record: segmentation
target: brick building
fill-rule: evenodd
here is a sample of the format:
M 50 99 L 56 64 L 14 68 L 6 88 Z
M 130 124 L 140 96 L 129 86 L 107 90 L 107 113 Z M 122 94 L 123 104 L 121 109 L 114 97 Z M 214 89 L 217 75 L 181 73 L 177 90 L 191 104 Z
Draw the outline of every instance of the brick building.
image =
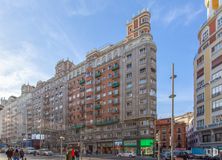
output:
M 165 119 L 161 119 L 157 120 L 156 125 L 156 132 L 160 134 L 161 148 L 163 150 L 170 150 L 171 144 L 170 140 L 171 134 L 171 118 L 167 118 Z M 186 139 L 186 123 L 182 122 L 175 122 L 174 127 L 174 147 L 177 149 L 185 149 L 187 148 Z

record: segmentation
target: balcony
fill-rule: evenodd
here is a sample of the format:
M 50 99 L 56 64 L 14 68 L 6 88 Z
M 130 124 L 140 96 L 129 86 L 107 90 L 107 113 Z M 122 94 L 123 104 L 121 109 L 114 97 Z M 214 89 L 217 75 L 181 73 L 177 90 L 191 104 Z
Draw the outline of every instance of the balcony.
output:
M 101 109 L 101 105 L 100 104 L 96 104 L 98 105 L 95 105 L 95 110 L 97 110 Z
M 119 69 L 119 65 L 117 63 L 113 65 L 115 66 L 112 67 L 112 71 L 114 71 L 118 69 Z
M 85 124 L 78 124 L 73 126 L 72 127 L 72 128 L 77 129 L 84 128 L 85 126 Z
M 220 95 L 221 95 L 222 92 L 218 92 L 213 94 L 212 93 L 212 98 L 214 98 Z
M 101 76 L 101 71 L 100 73 L 99 71 L 95 73 L 95 78 L 97 78 Z
M 80 85 L 83 85 L 85 82 L 84 78 L 83 80 L 82 78 L 79 82 Z
M 94 123 L 97 127 L 98 126 L 111 125 L 112 124 L 120 122 L 119 121 L 119 119 L 114 119 L 112 120 L 107 120 L 101 121 L 97 121 Z
M 119 87 L 119 82 L 113 82 L 112 87 L 114 88 Z
M 197 113 L 197 117 L 204 115 L 204 112 L 199 112 L 201 113 Z
M 222 110 L 222 106 L 218 106 L 220 107 L 212 108 L 212 112 L 216 112 Z
M 114 100 L 113 105 L 118 105 L 119 103 L 119 101 L 115 101 Z
M 112 78 L 113 79 L 119 78 L 119 73 L 115 73 Z
M 204 99 L 201 99 L 197 101 L 197 104 L 204 102 Z
M 100 80 L 96 80 L 95 84 L 98 85 L 102 84 L 101 83 L 101 81 Z

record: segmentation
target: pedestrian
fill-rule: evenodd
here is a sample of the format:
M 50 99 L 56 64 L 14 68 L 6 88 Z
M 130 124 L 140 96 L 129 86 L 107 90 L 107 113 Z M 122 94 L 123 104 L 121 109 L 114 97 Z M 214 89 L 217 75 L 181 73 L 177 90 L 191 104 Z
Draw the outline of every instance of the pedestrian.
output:
M 75 151 L 73 147 L 71 152 L 72 158 L 72 160 L 75 160 Z
M 19 160 L 19 156 L 20 157 L 18 149 L 16 149 L 13 154 L 13 160 Z
M 79 160 L 79 156 L 80 156 L 79 154 L 79 150 L 76 150 L 75 154 L 76 158 L 76 160 Z
M 21 160 L 25 159 L 24 158 L 24 152 L 22 148 L 19 153 L 20 153 L 20 156 Z
M 7 149 L 6 153 L 8 160 L 11 160 L 13 155 L 13 149 L 12 148 L 8 148 L 8 151 Z

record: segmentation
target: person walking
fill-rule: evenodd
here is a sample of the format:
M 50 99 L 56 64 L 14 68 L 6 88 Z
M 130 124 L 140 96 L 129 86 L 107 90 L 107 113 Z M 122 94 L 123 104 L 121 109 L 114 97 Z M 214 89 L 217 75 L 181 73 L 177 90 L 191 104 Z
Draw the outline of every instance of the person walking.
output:
M 8 160 L 11 160 L 13 155 L 13 149 L 12 148 L 8 148 L 8 151 L 7 149 L 6 153 Z
M 72 158 L 72 160 L 75 160 L 75 151 L 73 147 L 71 152 Z
M 22 148 L 19 153 L 20 153 L 20 156 L 21 160 L 25 159 L 24 158 L 24 152 Z
M 16 149 L 13 154 L 13 160 L 19 160 L 19 156 L 20 157 L 18 149 Z
M 76 160 L 79 160 L 79 150 L 76 150 L 75 155 L 76 156 Z

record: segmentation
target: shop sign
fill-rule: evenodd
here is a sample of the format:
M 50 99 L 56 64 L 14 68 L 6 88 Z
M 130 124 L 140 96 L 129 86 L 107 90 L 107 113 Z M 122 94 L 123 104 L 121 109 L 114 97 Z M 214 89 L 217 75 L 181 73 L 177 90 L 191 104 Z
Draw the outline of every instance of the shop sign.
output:
M 140 147 L 152 147 L 154 144 L 154 139 L 141 139 L 140 142 Z
M 137 146 L 137 140 L 127 140 L 125 141 L 124 142 L 124 146 Z
M 122 141 L 115 141 L 114 144 L 114 146 L 122 146 Z

